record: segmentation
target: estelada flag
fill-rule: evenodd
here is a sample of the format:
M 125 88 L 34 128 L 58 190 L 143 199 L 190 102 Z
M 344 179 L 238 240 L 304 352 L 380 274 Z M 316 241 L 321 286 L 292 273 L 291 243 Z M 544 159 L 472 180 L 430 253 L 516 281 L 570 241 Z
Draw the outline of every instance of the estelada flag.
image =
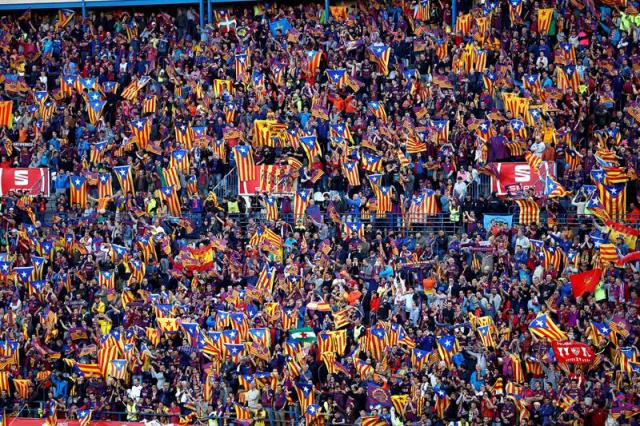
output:
M 595 268 L 595 269 L 577 274 L 572 275 L 569 277 L 571 282 L 572 289 L 574 297 L 579 297 L 588 292 L 593 293 L 602 276 L 603 270 L 599 268 Z

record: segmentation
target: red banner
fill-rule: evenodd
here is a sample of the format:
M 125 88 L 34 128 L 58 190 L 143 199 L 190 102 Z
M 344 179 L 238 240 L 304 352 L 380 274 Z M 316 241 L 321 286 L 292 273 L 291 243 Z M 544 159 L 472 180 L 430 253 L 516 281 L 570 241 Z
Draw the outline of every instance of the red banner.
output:
M 557 362 L 561 363 L 584 364 L 591 363 L 595 358 L 595 354 L 591 347 L 583 343 L 572 341 L 554 341 L 552 344 L 553 349 Z
M 491 190 L 501 196 L 506 195 L 517 195 L 532 187 L 536 196 L 543 196 L 545 187 L 544 178 L 547 172 L 553 177 L 555 177 L 555 164 L 552 162 L 544 162 L 538 171 L 532 169 L 527 162 L 516 162 L 512 163 L 492 163 L 491 168 L 496 174 L 491 179 Z
M 45 196 L 49 196 L 50 188 L 50 178 L 48 168 L 0 168 L 0 196 L 6 195 L 11 191 L 21 190 L 20 191 L 28 190 L 30 195 L 37 196 L 41 195 Z
M 286 195 L 292 195 L 296 192 L 297 172 L 293 168 L 287 165 L 257 165 L 255 168 L 255 179 L 246 181 L 239 181 L 239 195 L 246 196 L 254 196 L 258 190 L 263 193 Z
M 41 426 L 45 423 L 43 418 L 32 418 L 16 417 L 16 418 L 7 418 L 7 424 L 14 426 Z M 146 423 L 138 422 L 109 421 L 96 420 L 92 420 L 90 424 L 93 426 L 144 426 Z M 68 420 L 58 418 L 58 426 L 80 426 L 80 422 L 76 420 Z

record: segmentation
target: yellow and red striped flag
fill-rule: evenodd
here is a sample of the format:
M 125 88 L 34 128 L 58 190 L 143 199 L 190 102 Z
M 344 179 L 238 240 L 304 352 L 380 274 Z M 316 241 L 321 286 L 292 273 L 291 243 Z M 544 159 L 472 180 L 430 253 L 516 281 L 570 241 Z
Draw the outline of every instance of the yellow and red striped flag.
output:
M 550 29 L 553 18 L 554 10 L 553 8 L 539 8 L 537 15 L 537 24 L 538 32 L 542 34 L 548 34 Z
M 151 117 L 137 119 L 131 122 L 130 126 L 132 133 L 136 138 L 137 145 L 141 149 L 145 149 L 148 145 L 150 140 L 151 134 L 151 128 L 152 122 Z
M 533 223 L 539 223 L 539 218 L 540 208 L 536 202 L 532 199 L 520 199 L 515 201 L 518 206 L 519 210 L 519 223 L 527 225 Z
M 160 191 L 163 201 L 167 204 L 170 214 L 175 217 L 181 217 L 181 208 L 180 201 L 176 189 L 172 186 L 161 187 Z
M 247 145 L 236 145 L 233 149 L 234 156 L 238 173 L 238 177 L 241 182 L 246 181 L 254 180 L 256 177 L 255 164 L 253 156 L 253 150 L 251 146 Z
M 12 117 L 13 101 L 0 101 L 0 126 L 5 127 L 11 128 L 13 116 Z
M 156 112 L 157 106 L 157 96 L 153 95 L 154 96 L 147 97 L 143 100 L 142 109 L 142 113 L 145 114 L 152 114 Z
M 311 195 L 311 191 L 306 189 L 299 189 L 296 193 L 294 199 L 294 218 L 296 222 L 304 219 L 306 212 L 308 206 L 310 201 Z
M 78 204 L 82 209 L 86 208 L 88 201 L 87 184 L 85 176 L 69 176 L 70 184 L 70 206 L 72 207 Z

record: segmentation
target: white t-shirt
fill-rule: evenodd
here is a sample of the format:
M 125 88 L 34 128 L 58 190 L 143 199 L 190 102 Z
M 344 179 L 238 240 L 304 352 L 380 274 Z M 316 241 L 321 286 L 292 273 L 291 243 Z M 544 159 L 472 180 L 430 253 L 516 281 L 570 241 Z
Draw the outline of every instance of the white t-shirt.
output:
M 257 389 L 251 389 L 245 393 L 247 404 L 249 408 L 253 409 L 257 408 L 258 403 L 260 399 L 260 391 Z

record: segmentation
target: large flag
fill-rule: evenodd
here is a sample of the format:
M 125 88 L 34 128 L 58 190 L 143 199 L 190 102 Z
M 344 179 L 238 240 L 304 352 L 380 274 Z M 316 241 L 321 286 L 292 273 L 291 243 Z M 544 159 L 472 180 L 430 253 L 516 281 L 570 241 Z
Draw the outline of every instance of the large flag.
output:
M 448 396 L 439 386 L 436 390 L 436 396 L 435 409 L 437 414 L 440 418 L 444 418 L 446 411 L 450 404 L 450 401 Z
M 60 30 L 68 25 L 73 19 L 75 15 L 74 11 L 70 9 L 60 9 L 58 12 L 57 17 L 58 19 L 56 25 L 56 30 Z
M 244 76 L 247 72 L 249 64 L 249 59 L 246 53 L 235 54 L 235 78 L 237 83 L 243 80 Z
M 179 198 L 176 190 L 173 186 L 169 186 L 160 188 L 160 192 L 164 201 L 167 205 L 167 209 L 168 208 L 171 215 L 175 217 L 181 217 L 181 207 Z
M 186 149 L 191 149 L 195 138 L 195 134 L 194 130 L 189 124 L 182 123 L 175 126 L 174 131 L 175 129 L 175 134 L 176 140 L 179 144 L 184 145 Z
M 509 124 L 512 136 L 512 141 L 516 142 L 517 138 L 523 139 L 523 140 L 527 138 L 527 131 L 524 122 L 518 119 L 512 119 Z M 486 142 L 489 139 L 484 139 Z M 512 157 L 514 154 L 512 151 Z
M 595 269 L 577 274 L 572 275 L 569 277 L 571 282 L 572 289 L 574 297 L 579 297 L 588 292 L 593 293 L 595 289 L 598 284 L 603 273 L 603 269 L 596 268 Z
M 347 6 L 330 6 L 330 15 L 337 21 L 342 22 L 348 19 L 347 8 Z
M 312 75 L 316 75 L 319 68 L 322 57 L 322 52 L 310 50 L 305 52 L 306 63 L 307 67 L 307 72 Z
M 611 341 L 613 343 L 617 346 L 618 344 L 618 338 L 616 333 L 612 327 L 606 322 L 601 322 L 591 321 L 590 330 L 590 334 L 594 344 L 598 346 L 607 341 Z
M 120 185 L 123 194 L 129 193 L 134 194 L 135 192 L 133 177 L 130 166 L 128 165 L 121 166 L 117 166 L 113 168 L 114 171 Z
M 87 106 L 87 110 L 89 119 L 91 124 L 95 126 L 98 122 L 102 116 L 104 107 L 106 105 L 106 101 L 98 99 L 90 100 Z
M 13 116 L 12 118 L 13 101 L 0 101 L 0 127 L 11 127 Z
M 315 157 L 320 157 L 322 154 L 320 146 L 317 141 L 316 136 L 304 136 L 299 138 L 300 144 L 304 151 L 310 164 L 312 163 Z
M 126 381 L 128 376 L 127 363 L 126 359 L 114 359 L 109 362 L 108 372 L 108 376 L 117 379 L 121 380 Z
M 20 379 L 14 378 L 13 383 L 17 393 L 21 398 L 27 400 L 30 396 L 31 392 L 32 384 L 31 380 L 27 379 Z
M 539 222 L 539 218 L 540 208 L 536 202 L 532 199 L 519 199 L 515 201 L 518 206 L 519 210 L 519 223 L 526 225 Z
M 361 160 L 362 168 L 367 171 L 374 173 L 381 173 L 383 170 L 382 157 L 368 152 L 361 156 Z
M 354 187 L 361 185 L 358 167 L 358 163 L 355 161 L 345 161 L 342 165 L 344 174 L 348 181 L 349 185 Z
M 184 149 L 177 149 L 172 152 L 170 161 L 170 165 L 172 168 L 176 168 L 186 174 L 189 173 L 190 165 L 189 160 L 188 151 Z
M 150 116 L 145 118 L 140 118 L 131 122 L 130 126 L 133 134 L 136 138 L 137 144 L 140 149 L 145 149 L 148 145 L 150 140 L 151 132 L 151 126 L 152 122 Z
M 569 65 L 565 66 L 557 66 L 557 86 L 559 90 L 566 91 L 571 88 L 575 94 L 578 92 L 580 84 L 580 77 L 575 65 Z
M 63 75 L 60 79 L 60 89 L 61 93 L 65 96 L 71 96 L 73 93 L 73 89 L 75 85 L 77 77 L 78 76 L 72 75 Z
M 430 5 L 428 0 L 420 0 L 416 5 L 414 9 L 414 19 L 424 21 L 428 21 L 430 18 Z
M 452 364 L 452 358 L 459 350 L 457 340 L 455 336 L 442 336 L 437 339 L 437 347 L 440 358 L 449 368 Z
M 299 189 L 296 193 L 294 199 L 294 217 L 296 222 L 303 219 L 306 213 L 307 208 L 309 204 L 311 195 L 311 191 L 304 189 Z
M 241 182 L 253 180 L 255 179 L 255 165 L 253 155 L 253 150 L 251 146 L 247 145 L 236 145 L 233 149 L 239 179 Z
M 447 142 L 449 138 L 449 120 L 433 120 L 432 125 L 436 133 L 437 140 L 443 142 Z
M 326 70 L 326 74 L 330 84 L 334 85 L 338 89 L 339 89 L 345 86 L 348 80 L 348 75 L 345 69 L 333 69 L 331 70 Z
M 78 410 L 77 413 L 77 417 L 79 421 L 80 426 L 87 426 L 91 423 L 92 411 L 93 410 L 88 409 L 84 409 L 82 410 Z
M 256 288 L 270 293 L 273 291 L 273 286 L 275 281 L 276 273 L 275 275 L 276 270 L 275 267 L 271 267 L 266 263 L 263 269 L 258 276 L 258 279 L 255 286 Z
M 534 336 L 540 337 L 549 341 L 555 341 L 568 339 L 567 338 L 566 334 L 560 330 L 556 324 L 552 321 L 548 314 L 541 314 L 529 324 L 529 330 Z
M 149 96 L 144 99 L 142 105 L 142 113 L 145 114 L 152 114 L 156 112 L 157 106 L 157 96 L 153 95 L 155 96 Z
M 497 75 L 493 72 L 490 71 L 488 72 L 483 73 L 483 81 L 485 90 L 492 96 L 494 96 L 495 90 L 495 83 L 497 80 Z
M 382 102 L 376 101 L 370 101 L 368 104 L 368 108 L 373 114 L 376 117 L 384 122 L 388 121 L 387 120 L 387 115 L 384 106 Z
M 300 407 L 302 412 L 306 412 L 308 406 L 313 405 L 315 401 L 313 389 L 313 384 L 306 382 L 296 382 L 294 387 L 298 396 Z
M 553 8 L 539 8 L 537 16 L 537 22 L 538 32 L 542 34 L 548 34 L 550 29 L 553 18 L 554 10 Z
M 463 36 L 469 36 L 471 29 L 471 22 L 472 18 L 471 14 L 465 14 L 457 17 L 456 22 L 456 26 L 455 31 L 462 33 Z
M 69 177 L 70 183 L 70 206 L 72 207 L 78 204 L 82 209 L 86 208 L 88 202 L 87 185 L 86 178 L 82 176 L 75 175 Z
M 100 173 L 98 176 L 98 197 L 101 199 L 107 198 L 113 196 L 112 179 L 111 173 Z
M 545 189 L 545 193 L 548 198 L 558 198 L 568 196 L 569 192 L 548 173 L 546 177 Z
M 419 371 L 423 369 L 430 356 L 430 352 L 421 349 L 413 348 L 411 354 L 411 365 Z
M 267 220 L 271 221 L 275 221 L 279 220 L 279 210 L 277 198 L 272 197 L 267 195 L 264 200 L 266 211 Z
M 378 64 L 379 70 L 384 76 L 388 75 L 389 71 L 389 66 L 391 51 L 391 47 L 388 46 L 381 43 L 376 43 L 371 45 L 368 49 L 371 59 Z
M 484 347 L 487 348 L 491 347 L 495 347 L 495 342 L 492 333 L 492 328 L 489 324 L 484 326 L 481 326 L 476 329 L 478 333 L 481 341 Z
M 524 87 L 532 93 L 536 94 L 540 94 L 541 89 L 540 74 L 525 74 L 523 77 L 523 83 Z
M 324 418 L 321 412 L 321 407 L 316 404 L 309 404 L 306 408 L 305 417 L 306 425 L 311 426 L 324 426 Z
M 385 353 L 387 346 L 386 335 L 387 333 L 384 328 L 380 327 L 372 327 L 367 335 L 367 345 L 366 350 L 370 353 L 371 357 L 377 361 L 381 361 Z
M 98 142 L 90 146 L 89 157 L 91 163 L 96 164 L 102 161 L 104 153 L 107 143 L 105 142 Z

